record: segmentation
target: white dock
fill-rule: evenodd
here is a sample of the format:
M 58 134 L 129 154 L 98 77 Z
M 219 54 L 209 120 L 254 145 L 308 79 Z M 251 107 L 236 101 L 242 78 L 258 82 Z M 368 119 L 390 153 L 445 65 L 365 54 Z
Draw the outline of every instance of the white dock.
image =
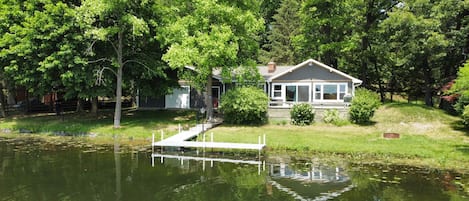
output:
M 265 163 L 264 161 L 244 160 L 239 160 L 223 158 L 212 158 L 202 157 L 186 156 L 174 155 L 156 154 L 152 154 L 152 157 L 155 158 L 171 158 L 181 160 L 188 160 L 203 161 L 218 162 L 229 163 L 246 164 L 261 165 Z
M 163 147 L 181 147 L 202 148 L 206 148 L 229 149 L 239 149 L 258 150 L 262 150 L 265 146 L 265 136 L 262 144 L 260 136 L 257 144 L 237 143 L 217 142 L 213 142 L 213 136 L 211 141 L 207 142 L 205 140 L 205 135 L 202 142 L 192 141 L 186 141 L 195 137 L 201 133 L 209 129 L 214 127 L 219 124 L 206 123 L 204 124 L 199 124 L 192 128 L 187 131 L 182 131 L 175 135 L 157 142 L 155 142 L 155 137 L 153 134 L 152 142 L 152 146 Z

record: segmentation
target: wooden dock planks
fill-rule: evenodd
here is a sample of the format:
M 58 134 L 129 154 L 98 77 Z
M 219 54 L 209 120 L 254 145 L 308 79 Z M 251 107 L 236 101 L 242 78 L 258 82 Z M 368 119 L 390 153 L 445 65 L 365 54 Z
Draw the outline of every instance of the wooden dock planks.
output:
M 258 150 L 262 150 L 265 146 L 265 142 L 264 140 L 264 144 L 260 144 L 260 139 L 258 144 L 237 143 L 217 142 L 206 142 L 186 141 L 195 137 L 199 134 L 205 131 L 218 125 L 219 124 L 215 124 L 208 123 L 204 124 L 199 124 L 192 128 L 187 131 L 181 131 L 180 133 L 170 137 L 157 142 L 152 141 L 152 146 L 167 147 L 180 147 L 203 148 L 207 148 L 230 149 L 239 149 Z M 263 139 L 265 140 L 265 135 Z

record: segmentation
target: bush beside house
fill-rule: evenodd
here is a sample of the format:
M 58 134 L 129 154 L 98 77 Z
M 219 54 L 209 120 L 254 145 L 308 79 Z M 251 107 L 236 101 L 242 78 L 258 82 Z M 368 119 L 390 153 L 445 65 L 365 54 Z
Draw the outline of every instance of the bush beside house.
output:
M 349 111 L 349 117 L 351 121 L 351 122 L 359 124 L 369 123 L 371 119 L 374 115 L 375 110 L 380 106 L 381 102 L 378 94 L 369 90 L 362 88 L 355 90 L 355 96 L 353 97 Z
M 309 124 L 313 123 L 315 114 L 313 107 L 308 103 L 302 103 L 294 105 L 290 112 L 291 118 L 291 123 L 294 125 L 299 125 L 301 126 L 306 125 L 311 125 Z
M 267 122 L 268 100 L 269 102 L 267 95 L 260 89 L 253 87 L 241 87 L 231 90 L 227 91 L 221 98 L 221 102 L 220 109 L 224 115 L 224 121 L 231 124 L 243 124 L 247 125 L 258 124 L 262 124 Z

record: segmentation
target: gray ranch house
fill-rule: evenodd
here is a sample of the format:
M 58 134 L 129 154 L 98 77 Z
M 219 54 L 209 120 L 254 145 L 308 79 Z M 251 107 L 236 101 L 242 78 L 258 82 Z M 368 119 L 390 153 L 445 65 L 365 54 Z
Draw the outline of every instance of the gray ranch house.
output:
M 348 105 L 347 100 L 354 95 L 355 88 L 360 85 L 362 81 L 313 59 L 309 59 L 301 63 L 293 66 L 277 66 L 274 62 L 270 62 L 267 66 L 257 66 L 260 75 L 265 79 L 264 90 L 270 99 L 269 108 L 274 109 L 288 109 L 297 103 L 310 103 L 316 108 L 343 108 Z M 195 109 L 203 107 L 203 96 L 197 91 L 189 86 L 189 82 L 179 81 L 181 87 L 173 90 L 173 94 L 169 94 L 164 97 L 155 98 L 145 97 L 138 97 L 138 107 L 142 109 L 168 109 L 172 108 L 183 109 Z M 214 107 L 217 108 L 219 104 L 219 99 L 224 92 L 235 86 L 235 83 L 224 83 L 219 75 L 216 71 L 213 76 L 213 85 L 212 90 Z M 193 69 L 190 66 L 185 68 Z

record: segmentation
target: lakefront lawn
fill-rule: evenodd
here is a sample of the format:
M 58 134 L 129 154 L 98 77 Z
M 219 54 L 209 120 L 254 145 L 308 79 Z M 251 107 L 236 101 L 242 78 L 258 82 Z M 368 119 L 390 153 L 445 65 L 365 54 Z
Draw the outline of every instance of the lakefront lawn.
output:
M 440 110 L 419 105 L 392 103 L 383 105 L 376 113 L 371 125 L 357 125 L 349 124 L 338 126 L 317 122 L 310 126 L 294 126 L 284 122 L 274 122 L 261 126 L 244 126 L 222 125 L 207 132 L 206 134 L 213 133 L 214 141 L 231 142 L 258 143 L 259 136 L 266 135 L 267 145 L 267 152 L 290 152 L 307 157 L 345 158 L 355 162 L 366 163 L 371 163 L 375 162 L 388 164 L 421 166 L 434 168 L 451 169 L 459 171 L 469 171 L 469 133 L 460 124 L 460 119 L 447 114 Z M 14 137 L 25 136 L 21 134 L 12 134 L 20 131 L 24 132 L 34 132 L 33 136 L 46 137 L 44 138 L 66 135 L 63 140 L 70 139 L 69 135 L 91 142 L 112 143 L 114 135 L 131 144 L 149 148 L 152 132 L 159 138 L 162 130 L 166 137 L 177 133 L 179 125 L 185 130 L 196 124 L 196 116 L 194 111 L 130 111 L 124 112 L 121 129 L 112 129 L 112 113 L 101 113 L 98 117 L 89 115 L 67 114 L 62 118 L 57 116 L 34 116 L 7 118 L 0 121 L 0 127 L 4 132 L 0 136 Z M 400 139 L 386 139 L 381 136 L 384 132 L 400 133 Z

